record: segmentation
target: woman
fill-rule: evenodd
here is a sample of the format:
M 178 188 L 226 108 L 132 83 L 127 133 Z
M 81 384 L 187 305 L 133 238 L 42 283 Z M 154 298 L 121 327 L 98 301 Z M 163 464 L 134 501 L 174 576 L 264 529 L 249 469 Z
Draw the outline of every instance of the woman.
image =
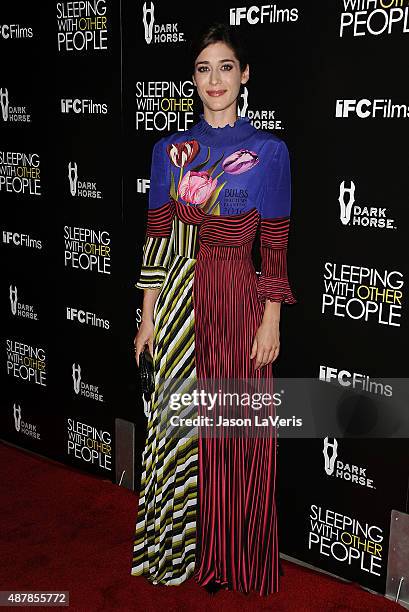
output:
M 194 381 L 199 389 L 218 379 L 262 382 L 272 379 L 272 365 L 280 351 L 279 328 L 281 303 L 295 303 L 287 277 L 286 258 L 291 202 L 290 165 L 287 147 L 279 137 L 253 127 L 248 118 L 236 116 L 240 87 L 250 79 L 247 57 L 228 25 L 214 24 L 198 42 L 194 54 L 193 81 L 204 107 L 199 121 L 188 130 L 163 137 L 153 146 L 148 217 L 141 273 L 136 286 L 144 290 L 142 322 L 135 339 L 136 362 L 147 344 L 154 361 L 155 385 L 149 416 L 131 574 L 146 576 L 153 584 L 178 585 L 191 576 L 211 593 L 221 588 L 268 595 L 278 590 L 277 521 L 275 503 L 276 433 L 262 437 L 232 435 L 227 429 L 215 436 L 203 424 L 182 433 L 170 428 L 169 392 L 165 381 Z M 262 269 L 258 278 L 250 256 L 257 229 L 260 233 Z M 186 406 L 184 415 L 204 417 L 209 407 L 202 404 Z

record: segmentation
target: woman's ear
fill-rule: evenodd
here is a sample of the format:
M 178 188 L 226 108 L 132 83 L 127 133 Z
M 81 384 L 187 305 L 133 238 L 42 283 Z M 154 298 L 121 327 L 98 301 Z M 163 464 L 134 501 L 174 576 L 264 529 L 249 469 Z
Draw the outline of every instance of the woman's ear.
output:
M 244 84 L 249 80 L 249 77 L 250 71 L 248 63 L 247 65 L 243 72 L 242 73 L 241 84 L 245 85 Z

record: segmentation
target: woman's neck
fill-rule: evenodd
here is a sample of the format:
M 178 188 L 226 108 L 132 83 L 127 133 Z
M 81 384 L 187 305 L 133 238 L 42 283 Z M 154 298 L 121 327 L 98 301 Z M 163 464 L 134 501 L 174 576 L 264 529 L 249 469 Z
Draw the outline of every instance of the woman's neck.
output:
M 225 109 L 219 111 L 215 111 L 211 110 L 206 107 L 203 108 L 203 112 L 204 118 L 212 127 L 223 127 L 228 124 L 233 127 L 238 117 L 237 113 L 236 104 L 234 103 L 229 107 Z

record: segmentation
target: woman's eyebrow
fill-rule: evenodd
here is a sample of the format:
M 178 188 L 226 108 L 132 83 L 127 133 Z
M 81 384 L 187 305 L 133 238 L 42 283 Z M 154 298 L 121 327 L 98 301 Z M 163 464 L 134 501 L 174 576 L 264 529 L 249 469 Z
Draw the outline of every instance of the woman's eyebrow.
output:
M 217 60 L 220 62 L 224 62 L 229 61 L 234 62 L 234 60 L 229 58 L 225 59 Z M 207 61 L 198 61 L 196 65 L 204 63 L 204 64 L 208 64 L 211 62 Z

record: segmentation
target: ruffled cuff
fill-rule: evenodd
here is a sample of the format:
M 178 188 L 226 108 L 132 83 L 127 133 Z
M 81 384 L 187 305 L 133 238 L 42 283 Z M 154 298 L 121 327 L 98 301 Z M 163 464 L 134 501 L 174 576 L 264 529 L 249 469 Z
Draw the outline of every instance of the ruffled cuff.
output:
M 134 286 L 141 289 L 157 288 L 161 288 L 164 282 L 171 264 L 173 256 L 173 235 L 169 237 L 160 237 L 146 236 L 143 252 L 142 263 L 138 280 Z
M 168 273 L 167 268 L 160 266 L 156 266 L 142 265 L 140 273 L 138 280 L 135 284 L 135 287 L 141 289 L 148 289 L 161 288 L 163 284 Z
M 290 304 L 297 303 L 289 284 L 288 278 L 268 277 L 270 276 L 259 275 L 257 289 L 258 300 L 263 303 L 268 299 L 272 301 Z

